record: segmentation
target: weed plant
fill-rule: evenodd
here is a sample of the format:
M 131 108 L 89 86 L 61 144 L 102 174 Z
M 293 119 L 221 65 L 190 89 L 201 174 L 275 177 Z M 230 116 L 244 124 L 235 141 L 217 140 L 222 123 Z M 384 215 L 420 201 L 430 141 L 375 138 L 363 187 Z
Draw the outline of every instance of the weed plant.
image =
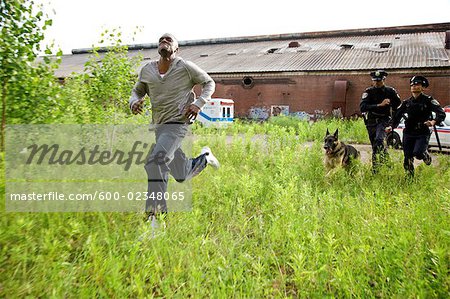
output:
M 259 122 L 236 119 L 233 124 L 223 128 L 209 127 L 205 127 L 198 122 L 193 125 L 193 132 L 200 135 L 205 135 L 210 134 L 214 135 L 218 134 L 237 135 L 254 135 L 273 134 L 278 130 L 283 129 L 296 134 L 299 141 L 308 141 L 321 140 L 324 138 L 327 128 L 333 133 L 339 127 L 340 139 L 348 142 L 357 143 L 367 143 L 369 142 L 365 127 L 362 119 L 354 120 L 353 121 L 335 118 L 329 118 L 316 122 L 301 120 L 295 117 L 283 116 L 271 117 L 266 122 Z

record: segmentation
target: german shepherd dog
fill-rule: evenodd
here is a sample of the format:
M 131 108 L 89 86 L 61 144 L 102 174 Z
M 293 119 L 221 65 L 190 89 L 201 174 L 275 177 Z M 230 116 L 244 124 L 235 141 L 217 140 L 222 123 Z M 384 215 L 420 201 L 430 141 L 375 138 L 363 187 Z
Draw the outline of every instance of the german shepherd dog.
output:
M 327 170 L 327 176 L 331 173 L 333 169 L 337 169 L 337 167 L 341 166 L 348 169 L 351 164 L 352 160 L 359 159 L 360 153 L 355 147 L 351 146 L 339 141 L 338 136 L 338 129 L 333 133 L 335 134 L 330 134 L 328 128 L 324 139 L 324 143 L 325 155 L 324 163 Z

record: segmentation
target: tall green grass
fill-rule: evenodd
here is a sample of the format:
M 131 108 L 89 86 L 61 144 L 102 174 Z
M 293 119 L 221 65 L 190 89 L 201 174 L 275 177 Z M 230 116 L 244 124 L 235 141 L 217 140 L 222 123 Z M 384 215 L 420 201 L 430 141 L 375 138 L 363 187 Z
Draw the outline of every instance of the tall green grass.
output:
M 253 122 L 236 119 L 233 124 L 224 128 L 206 127 L 197 122 L 193 127 L 193 132 L 200 135 L 216 134 L 235 135 L 247 135 L 251 136 L 261 134 L 276 134 L 276 132 L 287 132 L 295 134 L 300 141 L 306 141 L 323 140 L 327 127 L 332 134 L 337 129 L 339 129 L 341 139 L 345 141 L 356 143 L 368 143 L 369 141 L 364 124 L 362 119 L 352 121 L 335 118 L 329 118 L 316 122 L 312 122 L 304 120 L 299 120 L 298 118 L 286 116 L 278 116 L 270 118 L 264 122 Z
M 139 213 L 6 213 L 2 202 L 0 243 L 1 247 L 0 297 L 12 298 L 33 297 L 111 297 L 115 298 L 132 297 L 222 298 L 239 297 L 316 297 L 447 298 L 450 291 L 450 225 L 449 156 L 438 155 L 436 165 L 430 167 L 419 164 L 414 181 L 405 180 L 401 152 L 391 150 L 392 166 L 381 170 L 380 174 L 372 175 L 369 163 L 361 162 L 353 173 L 340 170 L 328 177 L 324 176 L 322 141 L 326 127 L 339 129 L 344 139 L 357 142 L 352 136 L 362 136 L 360 123 L 335 122 L 302 123 L 291 126 L 271 123 L 263 124 L 240 124 L 226 132 L 196 127 L 197 137 L 193 152 L 199 152 L 202 146 L 209 145 L 223 165 L 217 172 L 208 168 L 194 180 L 193 211 L 169 214 L 166 232 L 157 238 L 140 241 L 139 236 L 148 229 Z M 6 190 L 2 176 L 1 195 Z M 305 140 L 311 141 L 313 145 L 305 146 Z

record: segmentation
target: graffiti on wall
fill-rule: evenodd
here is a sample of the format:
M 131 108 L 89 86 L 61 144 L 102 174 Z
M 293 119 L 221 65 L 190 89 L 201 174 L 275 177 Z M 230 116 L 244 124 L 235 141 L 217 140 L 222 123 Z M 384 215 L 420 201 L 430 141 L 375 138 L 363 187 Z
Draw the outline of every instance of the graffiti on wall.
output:
M 256 120 L 265 120 L 269 118 L 270 114 L 270 109 L 266 107 L 252 107 L 249 111 L 249 118 Z
M 283 116 L 288 116 L 297 118 L 301 120 L 310 121 L 316 121 L 324 118 L 328 114 L 321 110 L 315 110 L 313 114 L 310 114 L 304 111 L 289 112 L 289 106 L 285 105 L 273 105 L 269 107 L 264 107 L 266 106 L 254 107 L 250 108 L 248 115 L 250 119 L 257 120 L 266 120 L 270 117 Z M 338 118 L 342 116 L 341 110 L 339 108 L 333 110 L 332 115 L 334 117 L 338 117 Z
M 333 109 L 332 112 L 332 117 L 337 118 L 343 118 L 343 115 L 340 107 Z
M 308 121 L 313 118 L 313 115 L 306 113 L 308 112 L 302 111 L 298 111 L 290 114 L 290 116 L 297 118 L 304 121 Z
M 289 106 L 285 105 L 272 105 L 271 108 L 271 116 L 277 116 L 281 115 L 288 116 L 289 114 Z

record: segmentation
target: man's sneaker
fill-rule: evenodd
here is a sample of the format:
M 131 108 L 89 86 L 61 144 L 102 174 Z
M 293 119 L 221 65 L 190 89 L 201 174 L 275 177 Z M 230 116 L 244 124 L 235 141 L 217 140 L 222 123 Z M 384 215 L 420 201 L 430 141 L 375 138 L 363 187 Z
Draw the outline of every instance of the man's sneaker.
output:
M 432 161 L 432 159 L 431 155 L 427 152 L 425 152 L 425 155 L 423 160 L 426 165 L 431 165 Z
M 218 169 L 220 166 L 220 164 L 217 158 L 213 155 L 211 149 L 208 147 L 206 146 L 202 148 L 201 153 L 202 154 L 206 154 L 206 159 L 207 163 L 213 167 L 213 168 Z
M 154 215 L 149 215 L 146 221 L 145 220 L 144 231 L 141 235 L 140 234 L 139 241 L 144 241 L 147 239 L 154 239 L 164 234 L 166 228 L 166 224 L 163 218 L 161 217 L 157 217 Z

